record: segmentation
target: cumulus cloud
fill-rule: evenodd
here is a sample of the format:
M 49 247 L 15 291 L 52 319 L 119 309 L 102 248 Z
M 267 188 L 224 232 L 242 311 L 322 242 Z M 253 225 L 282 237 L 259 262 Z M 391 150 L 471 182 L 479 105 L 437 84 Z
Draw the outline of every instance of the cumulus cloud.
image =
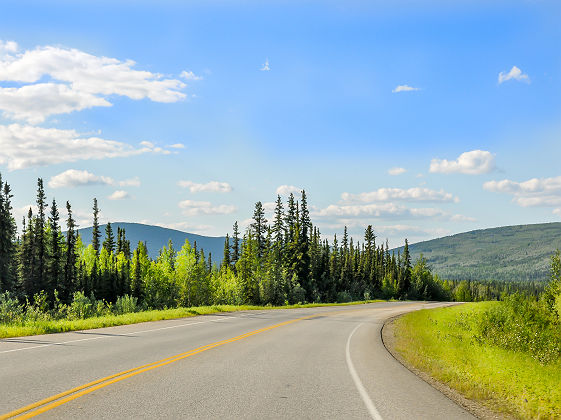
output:
M 280 185 L 276 190 L 276 194 L 281 195 L 288 195 L 291 193 L 299 193 L 303 190 L 301 188 L 291 185 Z
M 115 190 L 109 197 L 108 195 L 108 199 L 113 200 L 121 200 L 130 198 L 130 197 L 129 193 L 123 190 Z
M 400 175 L 408 171 L 404 168 L 400 167 L 395 167 L 388 170 L 388 174 L 394 176 Z
M 232 205 L 227 205 L 223 204 L 219 205 L 214 205 L 210 202 L 206 201 L 201 201 L 184 200 L 178 203 L 178 205 L 183 210 L 183 214 L 187 216 L 208 215 L 221 215 L 230 214 L 236 211 L 236 207 Z
M 180 75 L 183 78 L 187 80 L 191 80 L 196 81 L 202 80 L 204 78 L 201 76 L 196 75 L 191 71 L 182 71 Z
M 459 201 L 459 199 L 452 194 L 448 193 L 443 190 L 438 191 L 425 188 L 415 187 L 407 189 L 393 188 L 383 188 L 370 192 L 366 192 L 357 194 L 353 194 L 345 192 L 341 195 L 342 201 L 355 202 L 363 202 L 365 203 L 395 200 L 410 201 L 419 201 L 442 202 Z
M 125 157 L 147 153 L 170 153 L 152 145 L 143 145 L 143 147 L 134 147 L 128 144 L 116 141 L 103 139 L 98 137 L 85 137 L 72 130 L 67 130 L 52 128 L 45 128 L 15 124 L 0 125 L 0 165 L 7 165 L 9 170 L 14 170 L 82 160 Z
M 436 159 L 432 159 L 429 171 L 432 173 L 459 173 L 473 175 L 488 173 L 495 169 L 495 156 L 488 151 L 478 150 L 471 151 L 462 153 L 456 160 Z
M 501 84 L 506 81 L 511 80 L 524 81 L 529 82 L 529 77 L 528 75 L 523 73 L 521 69 L 514 65 L 508 73 L 504 72 L 500 72 L 498 76 L 498 83 Z
M 190 181 L 186 180 L 182 180 L 178 182 L 179 186 L 183 188 L 188 188 L 192 193 L 203 192 L 213 192 L 226 193 L 232 191 L 231 185 L 226 182 L 211 181 L 207 183 L 197 183 Z
M 49 187 L 54 188 L 75 187 L 80 186 L 103 185 L 113 185 L 114 181 L 112 178 L 103 176 L 98 176 L 85 170 L 81 170 L 69 169 L 51 178 L 48 183 Z
M 391 93 L 407 92 L 420 90 L 420 88 L 413 87 L 408 85 L 399 85 L 391 91 L 393 92 Z
M 131 60 L 122 61 L 114 58 L 93 55 L 76 49 L 50 46 L 38 47 L 32 50 L 20 51 L 15 42 L 1 42 L 0 47 L 0 81 L 25 83 L 23 87 L 4 88 L 0 89 L 0 108 L 8 118 L 22 119 L 32 123 L 41 123 L 48 115 L 67 113 L 97 106 L 111 106 L 107 96 L 114 95 L 125 96 L 131 99 L 138 100 L 146 98 L 158 102 L 176 102 L 186 97 L 182 90 L 186 85 L 178 79 L 166 78 L 159 74 L 133 69 L 136 63 Z M 51 79 L 46 83 L 41 80 Z
M 523 207 L 548 206 L 556 206 L 561 205 L 561 176 L 549 178 L 534 178 L 522 182 L 518 182 L 506 179 L 499 181 L 488 181 L 483 184 L 483 188 L 488 191 L 509 194 L 513 196 L 513 201 Z

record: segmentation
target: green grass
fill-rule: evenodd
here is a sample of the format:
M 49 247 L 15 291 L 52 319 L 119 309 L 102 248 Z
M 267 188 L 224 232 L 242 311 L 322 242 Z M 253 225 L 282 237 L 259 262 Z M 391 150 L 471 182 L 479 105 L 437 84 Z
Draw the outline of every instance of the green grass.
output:
M 173 319 L 218 313 L 248 310 L 281 309 L 308 308 L 326 306 L 340 306 L 357 305 L 367 303 L 379 302 L 382 300 L 371 300 L 342 303 L 299 304 L 283 306 L 221 305 L 146 311 L 117 315 L 111 315 L 74 320 L 41 320 L 27 321 L 21 325 L 10 325 L 0 324 L 0 338 L 5 338 L 26 336 L 92 329 L 154 321 Z
M 542 364 L 526 353 L 517 352 L 479 343 L 474 338 L 474 328 L 477 315 L 497 302 L 483 302 L 451 307 L 413 312 L 398 319 L 395 325 L 396 349 L 408 363 L 455 389 L 468 398 L 481 402 L 492 410 L 510 414 L 520 418 L 561 418 L 561 362 Z

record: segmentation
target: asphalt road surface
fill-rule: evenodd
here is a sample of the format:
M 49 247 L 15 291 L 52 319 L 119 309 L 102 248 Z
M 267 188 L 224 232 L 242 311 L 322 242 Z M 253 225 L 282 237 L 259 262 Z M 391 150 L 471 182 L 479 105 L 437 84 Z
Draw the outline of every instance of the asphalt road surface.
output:
M 454 419 L 473 418 L 467 412 L 402 366 L 384 349 L 380 333 L 384 320 L 400 313 L 442 304 L 402 302 L 383 302 L 356 306 L 236 312 L 67 333 L 0 340 L 0 420 L 3 414 L 45 418 L 100 418 L 123 419 L 130 418 L 205 419 L 240 418 L 419 419 Z

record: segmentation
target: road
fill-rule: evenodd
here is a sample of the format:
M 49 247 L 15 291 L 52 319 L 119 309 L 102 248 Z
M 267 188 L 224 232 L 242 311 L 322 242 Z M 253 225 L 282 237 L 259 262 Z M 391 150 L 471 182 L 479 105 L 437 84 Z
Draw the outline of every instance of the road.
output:
M 20 414 L 45 418 L 170 418 L 254 418 L 427 419 L 454 419 L 473 418 L 470 414 L 402 366 L 384 349 L 380 333 L 384 320 L 400 313 L 441 304 L 404 302 L 381 302 L 356 306 L 236 312 L 67 333 L 0 340 L 0 413 L 9 413 L 27 406 L 28 410 Z

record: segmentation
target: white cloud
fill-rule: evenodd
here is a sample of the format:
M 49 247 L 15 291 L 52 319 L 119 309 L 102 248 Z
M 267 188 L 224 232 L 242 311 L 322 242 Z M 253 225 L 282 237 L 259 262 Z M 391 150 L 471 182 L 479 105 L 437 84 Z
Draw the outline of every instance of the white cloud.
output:
M 267 58 L 265 62 L 263 65 L 264 66 L 259 69 L 262 71 L 270 71 L 269 62 L 269 61 Z
M 429 171 L 432 173 L 459 173 L 473 175 L 483 174 L 493 171 L 495 168 L 495 156 L 488 151 L 478 150 L 471 151 L 462 153 L 456 160 L 436 159 L 432 159 Z
M 189 189 L 191 193 L 204 192 L 217 192 L 224 193 L 231 192 L 232 188 L 229 184 L 225 182 L 211 181 L 207 183 L 197 183 L 190 181 L 182 180 L 177 183 L 180 187 Z
M 178 230 L 191 233 L 203 234 L 208 234 L 209 231 L 213 229 L 213 226 L 201 224 L 193 224 L 188 222 L 180 221 L 182 222 L 165 223 L 155 222 L 151 222 L 147 220 L 143 220 L 141 223 L 164 227 L 166 228 Z M 174 244 L 174 246 L 178 248 L 184 244 Z
M 48 183 L 49 187 L 54 188 L 75 187 L 79 186 L 102 185 L 113 185 L 114 181 L 112 178 L 103 176 L 98 176 L 85 170 L 81 170 L 69 169 L 51 178 Z
M 419 201 L 442 202 L 459 201 L 458 198 L 453 196 L 453 194 L 445 192 L 444 190 L 437 191 L 426 188 L 415 187 L 407 189 L 393 188 L 381 188 L 374 191 L 357 194 L 353 194 L 345 192 L 341 195 L 342 201 L 353 202 L 364 202 L 364 203 L 396 200 L 411 201 Z
M 115 190 L 109 197 L 108 195 L 108 199 L 113 200 L 121 200 L 130 198 L 130 197 L 129 193 L 123 190 Z
M 0 109 L 4 111 L 4 115 L 10 118 L 23 119 L 31 123 L 40 123 L 50 115 L 67 113 L 97 106 L 111 106 L 107 96 L 114 95 L 124 96 L 136 100 L 147 98 L 157 102 L 175 102 L 185 98 L 186 94 L 181 91 L 186 86 L 179 79 L 165 78 L 160 74 L 133 69 L 135 62 L 131 60 L 121 61 L 117 59 L 92 55 L 76 49 L 48 46 L 20 52 L 15 42 L 0 42 L 0 81 L 26 83 L 23 87 L 4 88 L 0 89 Z M 51 79 L 46 82 L 40 82 L 45 79 Z
M 555 214 L 561 216 L 561 208 L 557 208 L 553 210 L 553 214 Z
M 561 205 L 561 176 L 549 178 L 535 178 L 522 182 L 518 182 L 506 179 L 499 181 L 488 181 L 483 184 L 483 188 L 488 191 L 509 194 L 513 196 L 513 202 L 523 207 L 548 206 L 556 206 Z
M 400 175 L 408 171 L 404 168 L 400 167 L 394 167 L 388 170 L 388 174 L 394 176 Z
M 133 178 L 132 178 L 121 181 L 118 182 L 118 185 L 122 187 L 139 187 L 141 186 L 141 182 L 139 178 L 140 177 L 135 177 Z
M 100 106 L 107 107 L 112 105 L 106 99 L 84 92 L 74 90 L 64 84 L 46 83 L 39 83 L 32 85 L 28 85 L 18 88 L 0 88 L 0 109 L 5 117 L 20 120 L 25 120 L 32 124 L 37 124 L 43 122 L 45 118 L 51 115 L 67 113 L 78 110 Z
M 509 72 L 508 73 L 502 72 L 499 73 L 498 78 L 498 83 L 501 84 L 506 81 L 511 80 L 524 81 L 529 82 L 529 78 L 528 75 L 523 73 L 517 66 L 513 66 Z
M 204 78 L 201 76 L 196 75 L 191 71 L 182 71 L 180 75 L 182 77 L 187 80 L 191 80 L 196 81 L 202 80 Z
M 280 185 L 276 190 L 276 194 L 281 195 L 288 195 L 291 193 L 301 193 L 302 189 L 298 187 L 291 185 Z
M 392 93 L 406 92 L 413 91 L 417 91 L 421 89 L 407 85 L 399 85 L 391 91 L 393 92 Z
M 15 124 L 0 125 L 0 165 L 7 165 L 9 170 L 13 170 L 83 160 L 125 157 L 147 153 L 167 153 L 160 148 L 156 148 L 145 145 L 141 148 L 136 148 L 128 144 L 111 140 L 107 140 L 97 137 L 83 137 L 74 130 L 65 130 L 53 128 L 45 128 Z
M 185 145 L 181 143 L 177 143 L 173 144 L 167 147 L 170 147 L 168 148 L 180 149 L 184 149 L 185 147 Z
M 187 216 L 208 215 L 219 215 L 230 214 L 236 211 L 236 207 L 232 205 L 223 205 L 225 204 L 213 206 L 211 202 L 206 201 L 200 201 L 184 200 L 178 203 L 178 205 L 183 210 L 183 214 Z

